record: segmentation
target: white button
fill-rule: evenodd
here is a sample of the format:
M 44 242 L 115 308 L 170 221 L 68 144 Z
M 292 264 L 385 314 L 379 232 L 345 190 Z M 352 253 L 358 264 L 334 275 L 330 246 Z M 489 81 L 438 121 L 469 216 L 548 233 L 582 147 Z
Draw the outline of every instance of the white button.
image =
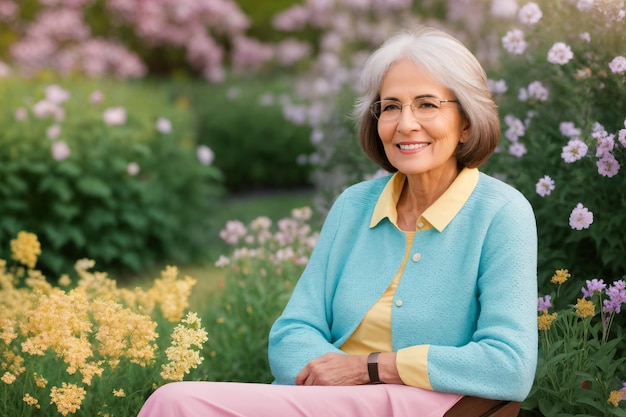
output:
M 403 305 L 403 301 L 399 299 L 395 301 L 395 303 L 397 307 L 401 307 Z
M 415 262 L 419 262 L 421 259 L 421 254 L 419 253 L 414 253 L 412 256 L 412 261 Z
M 424 223 L 423 222 L 419 222 L 417 225 L 418 228 L 420 228 L 424 227 Z

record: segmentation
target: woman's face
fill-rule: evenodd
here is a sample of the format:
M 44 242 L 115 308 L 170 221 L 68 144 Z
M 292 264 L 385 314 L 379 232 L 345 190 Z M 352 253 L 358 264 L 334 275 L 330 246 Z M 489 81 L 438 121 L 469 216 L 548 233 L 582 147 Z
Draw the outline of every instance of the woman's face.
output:
M 439 106 L 439 100 L 456 100 L 451 91 L 439 83 L 424 69 L 408 59 L 402 59 L 392 65 L 383 79 L 380 90 L 381 100 L 394 100 L 403 106 L 397 120 L 389 120 L 383 117 L 378 120 L 378 133 L 382 141 L 386 155 L 393 166 L 406 175 L 427 174 L 438 174 L 447 170 L 457 170 L 457 162 L 454 153 L 458 144 L 465 141 L 469 132 L 464 129 L 465 123 L 457 104 L 452 102 L 442 102 L 439 110 L 432 110 L 432 106 L 425 104 L 430 107 L 432 112 L 425 120 L 415 116 L 410 105 L 418 97 L 432 97 Z

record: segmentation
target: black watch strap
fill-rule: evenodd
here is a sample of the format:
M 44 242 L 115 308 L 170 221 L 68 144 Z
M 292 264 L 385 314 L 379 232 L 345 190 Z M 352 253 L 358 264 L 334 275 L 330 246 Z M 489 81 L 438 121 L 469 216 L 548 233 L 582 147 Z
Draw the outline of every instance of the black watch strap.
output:
M 378 367 L 378 356 L 380 352 L 374 352 L 369 354 L 367 360 L 368 372 L 370 380 L 370 383 L 374 384 L 381 383 L 379 378 Z

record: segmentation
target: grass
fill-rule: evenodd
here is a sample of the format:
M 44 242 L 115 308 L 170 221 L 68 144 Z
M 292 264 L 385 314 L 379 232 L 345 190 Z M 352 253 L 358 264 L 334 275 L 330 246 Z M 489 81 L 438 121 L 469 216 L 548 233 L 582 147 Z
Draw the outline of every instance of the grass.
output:
M 180 272 L 180 276 L 189 276 L 195 279 L 197 283 L 189 300 L 190 304 L 190 310 L 195 311 L 203 310 L 203 305 L 219 296 L 220 290 L 219 282 L 225 277 L 223 269 L 215 267 L 214 263 L 220 255 L 229 255 L 232 248 L 221 241 L 218 234 L 228 220 L 239 220 L 246 224 L 257 217 L 262 216 L 267 216 L 275 222 L 282 218 L 290 216 L 292 209 L 312 205 L 314 190 L 308 189 L 256 191 L 230 195 L 221 202 L 222 206 L 213 219 L 215 226 L 215 235 L 208 238 L 209 243 L 206 249 L 206 259 L 187 265 L 176 264 Z M 160 272 L 166 265 L 158 265 L 123 285 L 127 287 L 139 286 L 144 287 L 150 286 L 152 281 L 160 276 Z

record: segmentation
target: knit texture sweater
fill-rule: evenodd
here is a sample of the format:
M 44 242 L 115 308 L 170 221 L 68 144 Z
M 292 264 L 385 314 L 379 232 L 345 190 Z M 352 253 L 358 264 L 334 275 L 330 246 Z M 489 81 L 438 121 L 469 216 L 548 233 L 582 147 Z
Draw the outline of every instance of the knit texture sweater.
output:
M 444 230 L 431 229 L 416 233 L 412 248 L 421 254 L 420 262 L 407 264 L 394 296 L 402 302 L 402 308 L 393 310 L 391 322 L 393 351 L 419 346 L 425 347 L 429 386 L 437 391 L 521 401 L 528 395 L 534 378 L 537 356 L 537 244 L 535 218 L 529 203 L 517 190 L 481 172 L 477 185 L 461 209 Z M 314 251 L 283 312 L 270 330 L 269 359 L 276 384 L 293 384 L 296 375 L 311 360 L 330 352 L 342 353 L 340 347 L 350 337 L 373 304 L 379 300 L 398 270 L 405 250 L 405 235 L 386 218 L 371 228 L 370 220 L 381 192 L 391 177 L 387 176 L 351 186 L 340 195 L 327 215 Z

